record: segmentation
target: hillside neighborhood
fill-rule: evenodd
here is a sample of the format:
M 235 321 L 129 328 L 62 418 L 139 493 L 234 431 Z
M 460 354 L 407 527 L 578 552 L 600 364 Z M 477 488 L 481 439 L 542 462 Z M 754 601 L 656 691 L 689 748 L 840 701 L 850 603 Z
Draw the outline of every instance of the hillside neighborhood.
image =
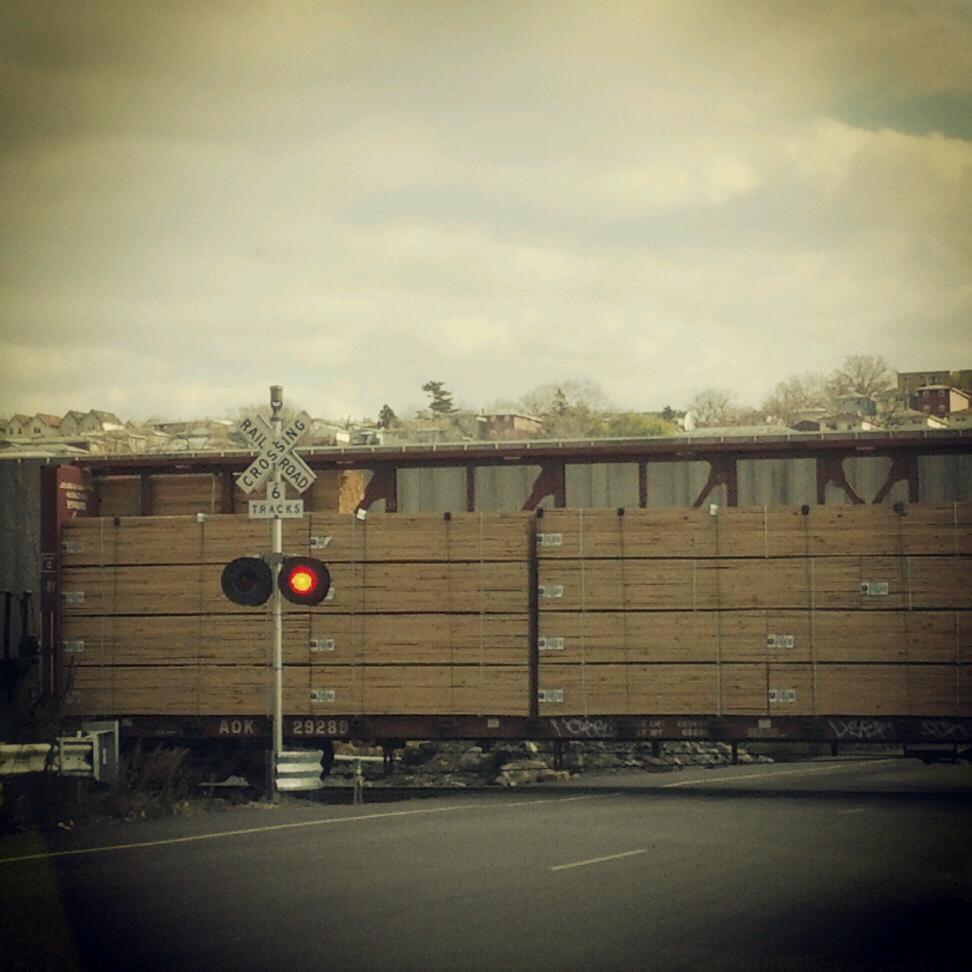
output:
M 897 372 L 895 387 L 870 394 L 859 392 L 832 396 L 829 408 L 821 405 L 785 409 L 787 414 L 772 414 L 765 404 L 762 412 L 712 408 L 713 393 L 696 395 L 697 406 L 680 412 L 667 407 L 663 412 L 615 413 L 570 400 L 557 388 L 548 406 L 533 415 L 514 411 L 471 412 L 453 408 L 451 398 L 438 381 L 422 387 L 433 397 L 429 409 L 400 420 L 386 404 L 376 421 L 333 421 L 315 417 L 307 447 L 428 445 L 453 441 L 631 437 L 641 435 L 733 435 L 954 429 L 972 428 L 972 369 L 953 371 Z M 17 414 L 0 419 L 0 458 L 33 458 L 133 454 L 169 454 L 236 451 L 246 447 L 233 419 L 170 420 L 158 418 L 141 421 L 124 420 L 112 411 L 71 409 L 64 414 Z M 573 435 L 564 433 L 564 416 L 580 408 L 586 419 Z

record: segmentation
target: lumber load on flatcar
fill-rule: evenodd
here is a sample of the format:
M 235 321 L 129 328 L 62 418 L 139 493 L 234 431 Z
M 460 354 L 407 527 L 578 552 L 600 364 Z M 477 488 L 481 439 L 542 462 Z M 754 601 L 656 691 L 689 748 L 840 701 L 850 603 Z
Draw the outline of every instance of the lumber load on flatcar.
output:
M 287 605 L 284 623 L 284 708 L 292 716 L 552 717 L 557 716 L 830 716 L 969 717 L 972 706 L 972 506 L 900 506 L 731 509 L 548 510 L 538 513 L 370 516 L 323 512 L 284 524 L 284 551 L 324 558 L 331 573 L 332 593 L 316 608 Z M 263 716 L 270 712 L 266 609 L 241 608 L 222 595 L 219 572 L 233 557 L 266 553 L 269 525 L 234 515 L 153 517 L 85 517 L 64 522 L 62 533 L 59 689 L 69 715 Z
M 529 714 L 528 516 L 468 514 L 449 518 L 378 516 L 365 522 L 351 515 L 317 514 L 284 526 L 284 548 L 290 554 L 312 553 L 327 558 L 332 581 L 327 601 L 312 609 L 287 604 L 284 625 L 284 706 L 294 714 Z M 71 654 L 62 668 L 66 712 L 74 714 L 267 714 L 267 611 L 242 608 L 225 598 L 219 585 L 222 566 L 236 555 L 258 554 L 269 546 L 268 526 L 237 516 L 87 519 L 64 524 L 62 643 Z
M 903 507 L 878 506 L 618 511 L 558 510 L 545 512 L 539 537 L 541 714 L 665 714 L 829 716 L 969 716 L 972 710 L 972 536 L 972 507 Z

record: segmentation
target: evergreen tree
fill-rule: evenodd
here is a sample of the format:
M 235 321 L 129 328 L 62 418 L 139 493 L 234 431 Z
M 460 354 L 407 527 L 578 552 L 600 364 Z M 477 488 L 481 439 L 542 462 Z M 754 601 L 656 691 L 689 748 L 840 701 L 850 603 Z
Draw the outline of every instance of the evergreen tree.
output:
M 440 416 L 448 415 L 456 411 L 452 399 L 452 394 L 446 390 L 443 382 L 435 381 L 430 381 L 422 386 L 422 390 L 430 395 L 431 399 L 429 407 L 431 412 L 435 415 Z

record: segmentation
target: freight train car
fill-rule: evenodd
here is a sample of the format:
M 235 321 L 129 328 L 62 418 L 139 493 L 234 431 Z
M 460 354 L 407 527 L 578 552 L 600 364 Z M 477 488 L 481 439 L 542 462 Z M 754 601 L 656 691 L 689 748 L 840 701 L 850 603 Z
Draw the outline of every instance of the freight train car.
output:
M 308 517 L 285 525 L 284 551 L 321 557 L 330 568 L 334 593 L 314 609 L 287 607 L 285 618 L 284 731 L 290 742 L 348 739 L 668 739 L 965 742 L 972 740 L 972 509 L 969 485 L 970 436 L 944 435 L 808 437 L 745 441 L 662 440 L 576 444 L 469 445 L 421 450 L 341 449 L 305 453 L 321 484 Z M 244 609 L 223 597 L 218 580 L 228 560 L 269 551 L 268 526 L 235 513 L 242 505 L 233 479 L 248 459 L 242 454 L 180 458 L 140 457 L 93 460 L 42 469 L 43 687 L 65 717 L 118 716 L 127 735 L 270 739 L 269 622 L 263 608 Z M 685 479 L 685 505 L 661 506 L 668 485 Z M 597 509 L 620 495 L 635 502 Z M 590 502 L 570 509 L 569 496 Z

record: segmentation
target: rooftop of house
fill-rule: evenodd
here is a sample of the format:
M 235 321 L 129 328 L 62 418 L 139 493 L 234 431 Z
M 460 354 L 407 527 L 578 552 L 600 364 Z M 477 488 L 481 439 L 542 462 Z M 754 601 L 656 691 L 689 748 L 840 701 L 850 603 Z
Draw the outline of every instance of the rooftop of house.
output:
M 90 451 L 62 442 L 53 442 L 49 443 L 45 441 L 43 445 L 36 444 L 32 445 L 15 445 L 5 448 L 0 448 L 0 459 L 54 458 L 77 456 L 86 457 L 90 455 Z
M 525 413 L 509 412 L 492 412 L 478 414 L 476 418 L 489 419 L 494 419 L 501 418 L 505 419 L 520 418 L 536 422 L 542 422 L 543 418 Z
M 725 437 L 738 436 L 783 435 L 791 434 L 794 429 L 783 425 L 764 424 L 760 425 L 719 427 L 703 427 L 685 431 L 680 433 L 680 437 L 701 437 L 714 436 Z

